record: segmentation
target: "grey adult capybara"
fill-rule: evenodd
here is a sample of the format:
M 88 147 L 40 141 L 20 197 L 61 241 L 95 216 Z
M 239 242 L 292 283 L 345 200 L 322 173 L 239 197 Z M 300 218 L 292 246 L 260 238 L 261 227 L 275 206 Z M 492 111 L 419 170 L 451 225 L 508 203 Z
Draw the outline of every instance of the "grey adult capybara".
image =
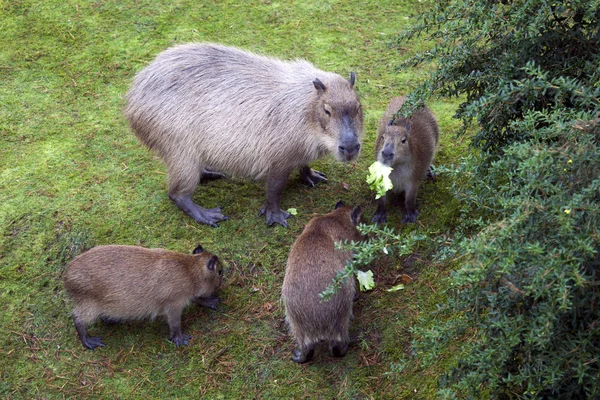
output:
M 418 110 L 408 119 L 400 116 L 393 119 L 394 114 L 399 110 L 405 101 L 407 97 L 397 97 L 392 99 L 386 111 L 379 122 L 375 151 L 376 160 L 393 168 L 390 177 L 393 185 L 392 192 L 397 193 L 405 192 L 405 207 L 406 211 L 403 222 L 414 223 L 417 217 L 416 200 L 418 190 L 423 179 L 426 175 L 432 177 L 431 165 L 439 138 L 439 129 L 436 119 L 430 110 L 424 106 Z M 386 223 L 386 208 L 387 194 L 380 198 L 377 210 L 371 222 Z
M 192 195 L 201 179 L 215 177 L 220 172 L 243 178 L 267 180 L 266 200 L 260 212 L 266 216 L 268 226 L 277 223 L 286 226 L 289 214 L 280 208 L 280 196 L 292 171 L 299 167 L 301 178 L 310 185 L 326 180 L 323 174 L 310 168 L 307 164 L 330 152 L 339 161 L 353 161 L 359 154 L 363 128 L 362 108 L 354 90 L 355 76 L 351 73 L 349 81 L 336 74 L 319 70 L 307 61 L 282 61 L 214 43 L 179 45 L 165 51 L 137 75 L 128 93 L 125 113 L 133 131 L 142 142 L 161 156 L 168 168 L 169 196 L 182 210 L 197 221 L 216 227 L 217 222 L 227 219 L 219 208 L 205 209 L 193 202 Z
M 181 327 L 181 317 L 183 309 L 191 302 L 215 309 L 219 299 L 215 296 L 222 282 L 222 267 L 216 255 L 203 251 L 201 246 L 196 247 L 192 255 L 188 255 L 162 249 L 150 249 L 134 246 L 109 245 L 95 247 L 75 258 L 69 265 L 64 276 L 64 286 L 74 303 L 73 319 L 82 344 L 92 350 L 99 346 L 104 346 L 100 337 L 93 337 L 88 334 L 87 327 L 99 318 L 110 321 L 131 320 L 162 315 L 166 317 L 170 329 L 169 339 L 178 346 L 187 345 L 191 336 L 184 334 Z
M 328 301 L 322 301 L 319 294 L 327 288 L 339 271 L 343 271 L 347 262 L 353 255 L 350 251 L 335 250 L 335 242 L 360 241 L 362 237 L 356 227 L 359 222 L 361 214 L 360 205 L 353 208 L 339 202 L 333 212 L 311 219 L 293 245 L 289 255 L 282 290 L 282 297 L 285 305 L 286 319 L 296 343 L 296 348 L 293 353 L 292 361 L 299 363 L 307 362 L 313 357 L 315 348 L 319 342 L 327 342 L 331 353 L 335 356 L 345 356 L 350 341 L 348 332 L 355 292 L 355 282 L 352 277 L 342 284 L 337 293 Z

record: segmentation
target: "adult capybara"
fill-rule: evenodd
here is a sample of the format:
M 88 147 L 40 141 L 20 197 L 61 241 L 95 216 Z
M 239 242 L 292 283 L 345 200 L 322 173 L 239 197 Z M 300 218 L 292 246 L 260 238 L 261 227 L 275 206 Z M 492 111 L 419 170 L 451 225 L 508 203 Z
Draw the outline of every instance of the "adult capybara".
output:
M 353 208 L 339 202 L 333 212 L 312 218 L 295 242 L 289 254 L 282 290 L 282 297 L 285 305 L 286 319 L 296 343 L 296 348 L 293 353 L 292 362 L 303 363 L 312 359 L 317 344 L 323 341 L 328 343 L 330 352 L 336 356 L 345 356 L 349 342 L 349 322 L 352 315 L 352 306 L 355 293 L 355 281 L 350 277 L 328 301 L 322 301 L 319 295 L 330 285 L 338 272 L 344 270 L 346 263 L 353 255 L 350 251 L 336 250 L 335 242 L 358 241 L 362 238 L 356 226 L 359 222 L 361 214 L 360 206 Z
M 162 315 L 166 317 L 170 329 L 169 339 L 177 345 L 187 345 L 191 336 L 184 334 L 181 328 L 181 317 L 183 309 L 191 302 L 215 309 L 219 299 L 215 296 L 222 282 L 222 267 L 216 255 L 203 251 L 201 246 L 196 247 L 192 255 L 188 255 L 162 249 L 150 249 L 134 246 L 108 245 L 95 247 L 79 255 L 69 264 L 64 277 L 64 286 L 75 304 L 73 315 L 75 326 L 82 344 L 91 350 L 104 345 L 99 337 L 90 337 L 86 328 L 99 318 L 111 321 L 130 320 Z
M 354 90 L 355 76 L 351 73 L 349 81 L 334 73 L 319 70 L 306 60 L 284 61 L 217 44 L 201 43 L 176 46 L 163 52 L 136 76 L 127 96 L 126 116 L 134 133 L 146 146 L 157 151 L 167 165 L 169 182 L 169 196 L 181 209 L 198 222 L 216 226 L 217 222 L 227 219 L 219 208 L 205 209 L 193 202 L 192 195 L 201 179 L 218 176 L 220 172 L 243 178 L 267 180 L 266 200 L 260 212 L 266 216 L 268 226 L 277 223 L 286 226 L 289 214 L 280 208 L 280 196 L 292 171 L 299 167 L 301 178 L 310 185 L 326 180 L 323 174 L 310 168 L 307 164 L 330 152 L 340 161 L 353 161 L 359 154 L 363 128 L 363 115 L 361 105 Z
M 375 153 L 376 160 L 393 168 L 390 177 L 393 185 L 392 192 L 397 193 L 405 192 L 405 206 L 406 212 L 402 222 L 414 223 L 417 217 L 416 202 L 417 193 L 423 178 L 427 175 L 432 176 L 431 165 L 439 138 L 439 128 L 433 113 L 425 106 L 416 111 L 409 119 L 401 116 L 393 118 L 394 114 L 399 110 L 405 101 L 407 97 L 397 97 L 392 99 L 386 111 L 379 122 Z M 377 210 L 371 222 L 386 223 L 386 195 L 380 198 Z

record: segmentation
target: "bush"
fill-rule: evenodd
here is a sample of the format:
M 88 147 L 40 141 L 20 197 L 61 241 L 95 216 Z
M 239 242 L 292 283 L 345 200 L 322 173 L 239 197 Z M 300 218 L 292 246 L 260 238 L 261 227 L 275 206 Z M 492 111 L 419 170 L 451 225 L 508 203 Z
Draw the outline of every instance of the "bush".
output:
M 440 0 L 420 18 L 417 24 L 398 38 L 404 42 L 418 35 L 427 35 L 434 43 L 433 48 L 406 61 L 403 67 L 435 62 L 436 68 L 427 81 L 410 94 L 410 106 L 435 94 L 456 96 L 463 100 L 456 114 L 466 129 L 474 126 L 473 153 L 457 173 L 471 173 L 469 183 L 456 192 L 469 207 L 452 246 L 438 252 L 461 266 L 450 275 L 448 301 L 439 311 L 433 328 L 414 328 L 414 347 L 423 363 L 433 362 L 460 339 L 464 344 L 458 364 L 441 382 L 440 397 L 545 398 L 600 398 L 600 99 L 600 1 L 530 1 Z

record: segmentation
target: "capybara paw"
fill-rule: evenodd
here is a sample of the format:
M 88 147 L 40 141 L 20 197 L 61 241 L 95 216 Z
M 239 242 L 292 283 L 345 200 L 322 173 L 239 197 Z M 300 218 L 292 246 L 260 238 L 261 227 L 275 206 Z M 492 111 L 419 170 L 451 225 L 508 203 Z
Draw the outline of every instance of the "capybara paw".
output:
M 201 174 L 200 183 L 203 183 L 209 181 L 221 179 L 226 177 L 224 174 L 217 171 L 215 171 L 207 169 L 203 169 L 203 170 Z
M 331 354 L 336 357 L 343 357 L 347 354 L 348 348 L 348 343 L 347 343 L 336 342 L 332 344 L 331 350 Z
M 288 228 L 287 219 L 292 215 L 287 212 L 280 209 L 276 211 L 272 211 L 263 206 L 258 216 L 266 215 L 267 226 L 272 226 L 276 223 Z
M 81 339 L 83 345 L 87 348 L 91 350 L 93 350 L 97 348 L 98 347 L 102 347 L 106 346 L 102 343 L 101 338 L 102 337 L 93 337 L 89 336 Z
M 305 363 L 309 361 L 313 358 L 314 354 L 314 349 L 308 350 L 309 351 L 304 351 L 297 349 L 295 349 L 292 354 L 291 361 L 295 362 L 299 364 Z
M 217 208 L 207 209 L 203 209 L 199 212 L 192 216 L 197 222 L 201 223 L 206 224 L 213 227 L 218 227 L 217 223 L 223 221 L 227 220 L 230 218 L 222 214 L 220 206 Z
M 217 305 L 220 301 L 221 299 L 217 297 L 212 296 L 210 297 L 197 297 L 192 300 L 195 303 L 205 307 L 210 308 L 214 310 L 217 310 Z
M 325 174 L 319 171 L 306 167 L 300 170 L 300 176 L 304 183 L 309 186 L 314 187 L 317 183 L 322 182 L 328 182 Z
M 188 346 L 189 345 L 189 341 L 190 339 L 191 341 L 192 337 L 191 335 L 183 334 L 178 334 L 171 336 L 170 339 L 178 348 L 182 345 Z
M 434 180 L 436 177 L 436 175 L 434 171 L 433 170 L 433 165 L 432 165 L 427 169 L 426 174 L 426 178 L 429 180 Z
M 407 223 L 415 223 L 417 219 L 418 213 L 419 215 L 418 211 L 414 210 L 415 211 L 407 212 L 406 213 L 402 222 Z
M 386 213 L 378 212 L 376 212 L 373 217 L 371 221 L 372 223 L 379 224 L 386 224 L 387 222 L 387 217 Z

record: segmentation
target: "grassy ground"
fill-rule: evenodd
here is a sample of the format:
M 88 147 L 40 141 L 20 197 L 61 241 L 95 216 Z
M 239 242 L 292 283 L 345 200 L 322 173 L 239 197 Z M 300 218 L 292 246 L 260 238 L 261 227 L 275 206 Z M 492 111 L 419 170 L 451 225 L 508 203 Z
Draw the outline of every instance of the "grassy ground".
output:
M 420 43 L 404 48 L 390 46 L 393 38 L 425 4 L 420 1 L 308 1 L 296 2 L 250 1 L 189 2 L 183 1 L 0 1 L 0 309 L 0 395 L 4 398 L 187 398 L 429 398 L 434 397 L 439 374 L 447 368 L 449 359 L 424 369 L 411 355 L 409 326 L 424 323 L 443 295 L 442 279 L 450 268 L 429 261 L 431 249 L 425 249 L 405 260 L 382 257 L 372 265 L 378 288 L 359 297 L 351 330 L 358 338 L 344 359 L 333 359 L 319 351 L 314 362 L 300 367 L 288 360 L 293 346 L 284 324 L 280 292 L 288 250 L 312 215 L 329 212 L 338 199 L 363 205 L 368 222 L 376 208 L 364 179 L 371 161 L 377 122 L 391 97 L 409 91 L 424 71 L 393 71 L 401 58 L 419 49 Z M 194 223 L 167 198 L 165 168 L 159 159 L 139 144 L 123 118 L 124 95 L 133 76 L 161 51 L 174 44 L 194 41 L 215 41 L 282 58 L 305 58 L 322 68 L 345 75 L 354 70 L 365 114 L 365 148 L 357 162 L 345 165 L 325 158 L 313 165 L 328 175 L 329 183 L 308 189 L 293 175 L 282 199 L 282 208 L 297 207 L 299 214 L 289 221 L 290 228 L 269 228 L 257 214 L 264 199 L 264 183 L 229 179 L 209 183 L 196 191 L 196 201 L 207 207 L 222 206 L 231 219 L 216 229 Z M 167 327 L 162 321 L 92 326 L 90 332 L 102 336 L 107 347 L 86 352 L 77 338 L 70 316 L 70 303 L 60 281 L 67 263 L 84 249 L 109 243 L 138 245 L 190 252 L 198 242 L 225 261 L 226 282 L 219 311 L 190 306 L 183 314 L 183 328 L 194 336 L 189 347 L 177 348 L 167 340 Z M 450 191 L 451 179 L 442 175 L 437 181 L 425 183 L 419 195 L 421 214 L 417 227 L 400 226 L 402 211 L 396 206 L 389 215 L 389 224 L 404 229 L 416 229 L 435 237 L 452 231 L 460 210 Z M 440 121 L 442 136 L 437 164 L 456 163 L 465 147 L 453 134 L 458 125 L 451 118 L 455 105 L 445 98 L 430 104 Z M 384 290 L 404 280 L 406 290 L 390 293 Z M 397 363 L 403 356 L 411 361 L 401 367 Z

